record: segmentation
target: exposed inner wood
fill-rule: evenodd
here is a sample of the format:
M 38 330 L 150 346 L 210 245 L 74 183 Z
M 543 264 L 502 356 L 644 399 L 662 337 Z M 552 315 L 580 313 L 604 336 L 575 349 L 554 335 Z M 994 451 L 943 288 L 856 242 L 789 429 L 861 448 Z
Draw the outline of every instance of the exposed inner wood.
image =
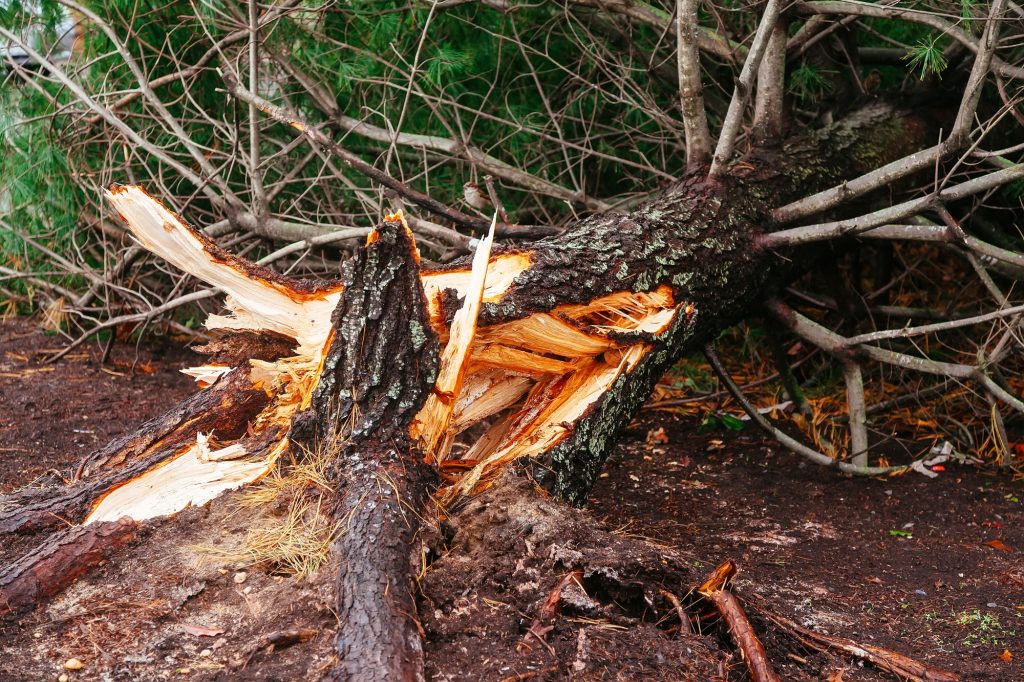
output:
M 430 324 L 442 342 L 440 371 L 433 391 L 409 427 L 409 434 L 440 470 L 445 484 L 439 495 L 446 500 L 485 489 L 505 465 L 521 458 L 541 455 L 573 433 L 574 424 L 650 351 L 653 341 L 670 328 L 680 315 L 694 316 L 694 307 L 674 300 L 670 286 L 663 285 L 646 292 L 619 291 L 596 297 L 585 304 L 568 304 L 506 322 L 477 327 L 482 303 L 499 304 L 532 262 L 530 251 L 490 254 L 493 235 L 481 242 L 470 268 L 420 273 Z M 266 391 L 270 403 L 250 422 L 245 439 L 222 439 L 219 434 L 197 433 L 195 442 L 161 464 L 106 494 L 91 511 L 87 521 L 108 521 L 127 516 L 138 520 L 176 512 L 190 504 L 202 504 L 224 491 L 256 480 L 268 472 L 287 448 L 290 420 L 308 407 L 324 367 L 325 354 L 332 341 L 331 313 L 337 305 L 343 288 L 337 282 L 303 288 L 256 265 L 225 253 L 138 187 L 120 187 L 107 194 L 137 240 L 159 256 L 225 292 L 230 316 L 212 315 L 206 322 L 207 328 L 255 334 L 268 333 L 294 340 L 294 354 L 274 360 L 246 359 L 250 387 Z M 235 368 L 215 363 L 184 370 L 202 387 L 213 386 Z M 458 443 L 459 435 L 480 424 L 484 433 L 473 442 Z M 462 303 L 448 324 L 445 309 L 460 299 Z

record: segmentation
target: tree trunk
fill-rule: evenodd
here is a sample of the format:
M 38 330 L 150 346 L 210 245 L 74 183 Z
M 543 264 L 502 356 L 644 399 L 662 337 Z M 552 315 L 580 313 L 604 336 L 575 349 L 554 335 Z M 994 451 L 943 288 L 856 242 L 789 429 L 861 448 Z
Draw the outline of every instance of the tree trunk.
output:
M 754 239 L 769 228 L 771 208 L 901 154 L 927 134 L 926 125 L 875 105 L 830 128 L 734 166 L 730 174 L 711 180 L 696 172 L 629 215 L 607 214 L 583 220 L 563 234 L 522 247 L 506 246 L 481 263 L 460 262 L 435 270 L 420 270 L 418 252 L 399 215 L 385 222 L 334 283 L 294 282 L 225 253 L 137 188 L 117 188 L 108 196 L 144 247 L 228 292 L 231 315 L 211 317 L 206 326 L 228 332 L 211 349 L 219 361 L 194 371 L 213 386 L 83 461 L 79 480 L 63 491 L 29 491 L 10 496 L 0 508 L 0 534 L 51 528 L 57 516 L 79 528 L 52 538 L 1 574 L 0 590 L 29 574 L 56 575 L 72 563 L 87 567 L 131 537 L 134 522 L 198 504 L 266 474 L 290 445 L 292 457 L 327 457 L 338 493 L 335 516 L 345 524 L 333 548 L 341 563 L 337 583 L 339 631 L 334 679 L 420 679 L 423 661 L 414 598 L 414 539 L 440 472 L 440 498 L 452 501 L 488 488 L 512 461 L 537 461 L 533 476 L 560 499 L 582 505 L 621 429 L 645 401 L 660 377 L 677 359 L 745 316 L 764 294 L 814 263 L 813 257 L 758 250 Z M 67 586 L 63 578 L 15 590 L 18 609 Z M 453 324 L 461 304 L 473 310 L 475 281 L 482 301 L 479 316 Z M 440 367 L 452 390 L 434 385 Z
M 416 617 L 413 542 L 419 526 L 419 518 L 436 477 L 409 436 L 409 425 L 425 401 L 437 376 L 438 342 L 431 329 L 419 276 L 418 254 L 410 231 L 396 220 L 379 227 L 372 242 L 344 267 L 344 290 L 333 317 L 333 336 L 310 408 L 293 420 L 292 437 L 306 455 L 327 458 L 340 497 L 334 514 L 343 524 L 334 549 L 341 563 L 336 585 L 339 626 L 336 650 L 340 660 L 329 679 L 348 680 L 423 680 L 422 649 Z

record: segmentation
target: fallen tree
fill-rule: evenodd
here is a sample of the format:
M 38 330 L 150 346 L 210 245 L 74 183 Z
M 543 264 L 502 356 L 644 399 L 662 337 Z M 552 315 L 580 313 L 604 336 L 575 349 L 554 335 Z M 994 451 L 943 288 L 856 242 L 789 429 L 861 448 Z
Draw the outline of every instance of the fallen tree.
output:
M 933 360 L 886 348 L 879 342 L 936 331 L 910 327 L 844 337 L 778 300 L 786 285 L 821 261 L 820 241 L 848 249 L 852 238 L 945 240 L 973 260 L 1020 270 L 1021 256 L 966 234 L 947 207 L 1024 177 L 1024 166 L 994 154 L 985 157 L 994 169 L 955 177 L 957 155 L 977 153 L 974 126 L 982 85 L 993 69 L 1005 75 L 1006 64 L 995 56 L 1004 3 L 994 3 L 980 39 L 966 38 L 975 54 L 950 133 L 928 148 L 937 133 L 928 118 L 882 101 L 854 110 L 834 123 L 780 142 L 780 74 L 762 65 L 784 58 L 779 3 L 772 0 L 754 37 L 714 149 L 710 149 L 699 88 L 684 87 L 689 172 L 628 213 L 603 211 L 539 241 L 492 247 L 496 224 L 471 255 L 439 267 L 422 265 L 407 215 L 395 212 L 374 229 L 336 279 L 312 281 L 289 278 L 229 253 L 137 186 L 114 187 L 107 198 L 141 247 L 226 294 L 229 313 L 208 318 L 210 363 L 188 370 L 204 390 L 167 413 L 84 459 L 68 486 L 25 490 L 8 497 L 0 509 L 0 532 L 15 537 L 0 575 L 0 609 L 13 614 L 29 609 L 142 535 L 142 528 L 316 454 L 331 463 L 332 513 L 344 530 L 336 539 L 337 659 L 329 674 L 338 679 L 418 679 L 423 667 L 415 610 L 415 538 L 437 502 L 450 509 L 508 482 L 509 469 L 530 476 L 557 499 L 582 505 L 620 431 L 649 396 L 659 378 L 683 353 L 703 348 L 730 391 L 756 420 L 799 454 L 849 473 L 875 475 L 905 468 L 869 465 L 862 364 L 875 361 L 974 382 L 994 401 L 1022 410 L 1021 400 L 990 374 L 1017 342 L 1012 327 L 991 354 L 974 365 Z M 765 421 L 729 378 L 710 345 L 721 331 L 761 309 L 762 302 L 791 332 L 831 354 L 845 369 L 850 440 L 846 459 L 816 452 Z M 357 158 L 306 119 L 263 98 L 226 77 L 232 96 L 298 131 L 320 152 L 329 153 L 419 207 L 456 224 L 478 229 L 484 221 L 438 203 Z M 773 679 L 769 664 L 738 601 L 724 593 L 730 568 L 702 586 L 703 599 L 723 613 L 756 678 Z M 954 166 L 943 184 L 919 196 L 876 209 L 876 193 L 947 162 Z M 758 87 L 756 124 L 769 141 L 738 155 L 736 141 L 755 79 Z M 1006 304 L 995 317 L 944 322 L 943 330 L 1020 315 Z M 696 7 L 680 4 L 679 40 L 696 24 Z M 681 80 L 701 78 L 680 42 Z M 903 664 L 921 679 L 951 679 L 947 674 Z M 678 603 L 680 629 L 697 605 Z M 923 214 L 940 217 L 941 225 L 911 222 Z M 531 635 L 542 640 L 544 617 Z
M 704 344 L 792 274 L 774 250 L 756 247 L 772 203 L 789 200 L 795 175 L 820 162 L 819 178 L 854 172 L 868 145 L 896 151 L 908 138 L 909 119 L 878 105 L 851 117 L 831 134 L 793 142 L 788 158 L 747 158 L 734 175 L 710 179 L 701 171 L 629 215 L 608 214 L 589 219 L 563 234 L 523 247 L 491 249 L 491 236 L 482 242 L 473 260 L 421 271 L 417 248 L 401 214 L 388 217 L 333 283 L 296 282 L 228 254 L 135 186 L 113 188 L 108 199 L 144 247 L 227 292 L 230 314 L 206 320 L 220 337 L 208 346 L 213 361 L 187 371 L 207 387 L 195 397 L 84 460 L 67 491 L 35 490 L 11 498 L 1 517 L 6 533 L 44 530 L 58 518 L 77 520 L 89 531 L 57 532 L 9 568 L 1 580 L 8 610 L 22 609 L 58 590 L 130 539 L 138 523 L 177 511 L 264 476 L 289 449 L 291 458 L 325 450 L 340 495 L 334 512 L 347 529 L 334 548 L 342 558 L 338 590 L 340 679 L 412 679 L 423 669 L 413 620 L 412 541 L 432 491 L 447 504 L 489 488 L 507 466 L 520 461 L 537 461 L 536 478 L 560 499 L 582 504 L 620 430 L 680 353 Z M 439 473 L 443 485 L 436 492 L 430 481 Z M 66 559 L 53 563 L 54 547 Z M 477 436 L 458 441 L 475 426 Z

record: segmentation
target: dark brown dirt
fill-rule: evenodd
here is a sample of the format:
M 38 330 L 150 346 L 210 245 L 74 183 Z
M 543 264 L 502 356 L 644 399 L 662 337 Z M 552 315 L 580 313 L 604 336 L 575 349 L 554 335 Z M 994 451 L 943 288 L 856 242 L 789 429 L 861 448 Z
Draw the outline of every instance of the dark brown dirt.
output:
M 615 533 L 599 533 L 591 517 L 541 500 L 529 506 L 525 489 L 512 487 L 476 501 L 442 525 L 443 536 L 432 540 L 438 553 L 423 580 L 420 617 L 426 632 L 428 673 L 437 680 L 597 679 L 676 680 L 745 679 L 744 666 L 727 641 L 715 636 L 679 636 L 664 600 L 650 599 L 653 584 L 681 595 L 726 557 L 740 564 L 738 590 L 759 596 L 780 613 L 809 627 L 891 649 L 961 673 L 965 680 L 1024 680 L 1024 481 L 984 470 L 951 466 L 935 480 L 916 474 L 885 480 L 852 480 L 806 465 L 752 431 L 697 433 L 694 424 L 649 411 L 631 427 L 595 491 L 589 511 Z M 44 607 L 0 627 L 0 681 L 57 679 L 67 658 L 79 658 L 86 667 L 68 674 L 71 680 L 312 680 L 330 660 L 334 626 L 330 565 L 314 580 L 298 580 L 251 567 L 244 583 L 234 582 L 241 563 L 200 561 L 195 546 L 237 547 L 257 518 L 282 514 L 280 509 L 238 514 L 235 495 L 155 525 L 144 538 Z M 0 322 L 0 456 L 0 494 L 33 481 L 50 470 L 67 473 L 82 455 L 168 407 L 194 389 L 179 369 L 194 362 L 194 355 L 165 346 L 118 347 L 106 372 L 92 347 L 53 365 L 40 365 L 39 351 L 59 347 L 59 340 L 34 331 L 30 320 Z M 815 654 L 754 619 L 777 670 L 785 680 L 867 681 L 895 679 L 836 657 Z M 540 605 L 571 565 L 586 565 L 585 594 L 563 594 L 570 602 L 553 621 L 544 645 L 524 635 Z M 288 648 L 251 654 L 262 637 L 290 627 L 315 630 L 316 637 Z M 668 443 L 646 444 L 646 433 L 664 425 Z M 197 634 L 192 625 L 224 630 L 216 635 Z
M 0 451 L 4 464 L 0 469 L 0 494 L 27 484 L 51 470 L 67 474 L 80 458 L 130 430 L 146 419 L 162 412 L 194 390 L 194 382 L 179 371 L 200 357 L 177 344 L 152 342 L 138 345 L 116 344 L 105 364 L 100 366 L 102 351 L 94 344 L 85 344 L 54 364 L 46 364 L 44 359 L 67 343 L 61 337 L 45 334 L 29 319 L 12 319 L 0 323 Z
M 692 423 L 649 412 L 627 433 L 618 460 L 608 467 L 591 500 L 591 512 L 631 532 L 684 548 L 700 557 L 700 568 L 711 568 L 728 557 L 740 564 L 739 590 L 759 595 L 780 612 L 807 627 L 892 649 L 963 675 L 964 680 L 1024 681 L 1024 479 L 1005 474 L 952 464 L 934 480 L 917 473 L 889 479 L 851 479 L 803 462 L 754 431 L 696 433 Z M 670 442 L 652 447 L 643 443 L 646 431 L 664 425 Z M 785 679 L 799 679 L 794 665 L 779 671 Z M 1013 656 L 1012 664 L 1001 659 L 1005 650 Z M 785 657 L 775 655 L 776 664 L 785 664 Z M 848 673 L 843 679 L 868 679 Z

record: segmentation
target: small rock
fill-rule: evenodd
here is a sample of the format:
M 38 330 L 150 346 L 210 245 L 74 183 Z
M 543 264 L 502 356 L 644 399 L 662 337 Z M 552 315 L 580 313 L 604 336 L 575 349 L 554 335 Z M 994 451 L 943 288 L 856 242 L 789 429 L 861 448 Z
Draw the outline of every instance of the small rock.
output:
M 202 657 L 209 657 L 213 654 L 212 653 L 211 649 L 204 649 L 200 651 L 199 656 Z
M 233 581 L 237 584 L 241 584 L 245 582 L 248 576 L 247 572 L 243 571 L 238 571 L 233 577 Z
M 926 597 L 927 593 L 923 590 L 921 589 L 917 589 L 916 591 L 915 589 L 915 594 L 922 597 Z
M 213 643 L 211 649 L 216 650 L 225 645 L 227 642 L 226 638 L 220 637 Z
M 248 586 L 243 589 L 243 594 L 249 595 L 252 591 L 252 587 L 250 586 Z
M 84 663 L 76 658 L 69 658 L 64 664 L 64 668 L 68 670 L 79 670 L 84 667 Z
M 35 638 L 39 638 L 42 637 L 42 633 L 37 631 L 38 632 L 34 632 L 33 635 Z
M 58 682 L 66 682 L 70 679 L 68 675 L 66 673 L 62 673 L 58 678 Z

